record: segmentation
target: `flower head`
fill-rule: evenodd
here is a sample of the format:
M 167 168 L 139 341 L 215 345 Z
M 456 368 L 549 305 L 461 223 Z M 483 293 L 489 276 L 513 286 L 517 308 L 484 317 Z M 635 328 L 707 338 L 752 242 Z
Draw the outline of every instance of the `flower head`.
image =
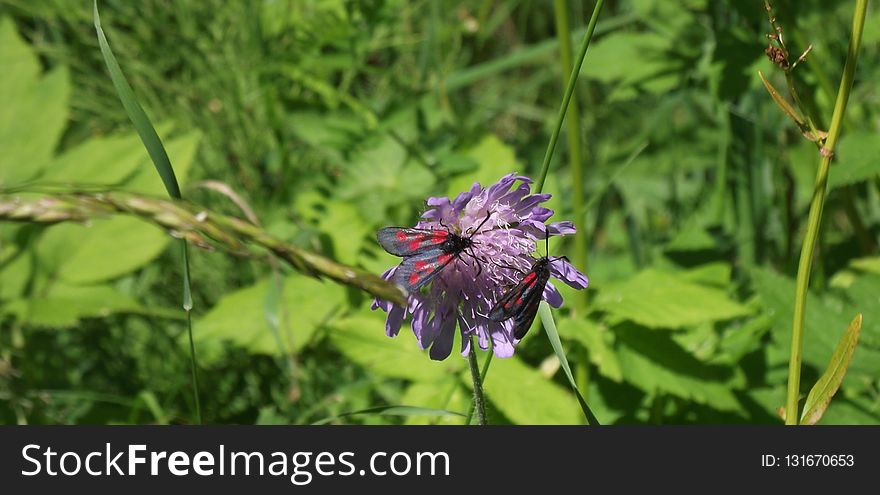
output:
M 406 307 L 399 307 L 385 301 L 374 300 L 373 309 L 380 308 L 387 312 L 386 331 L 387 336 L 396 336 L 406 316 L 411 314 L 411 326 L 421 349 L 430 348 L 430 358 L 444 360 L 451 352 L 456 325 L 462 334 L 462 356 L 470 352 L 471 335 L 476 334 L 481 349 L 487 349 L 492 338 L 494 354 L 499 357 L 511 357 L 518 340 L 513 337 L 513 320 L 498 322 L 490 320 L 488 315 L 505 288 L 519 281 L 522 272 L 528 271 L 534 262 L 531 255 L 536 249 L 536 243 L 551 235 L 563 235 L 575 233 L 572 222 L 545 223 L 555 212 L 540 205 L 552 196 L 548 194 L 530 194 L 531 178 L 510 174 L 485 189 L 478 182 L 452 200 L 445 197 L 432 197 L 427 200 L 428 207 L 415 227 L 422 229 L 446 229 L 459 235 L 470 237 L 472 244 L 467 250 L 458 254 L 432 281 L 425 291 L 410 293 Z M 588 286 L 588 278 L 563 259 L 553 259 L 550 266 L 552 276 L 578 290 Z M 562 297 L 549 281 L 544 288 L 543 299 L 556 308 L 562 305 Z M 397 266 L 383 273 L 384 279 L 391 279 Z

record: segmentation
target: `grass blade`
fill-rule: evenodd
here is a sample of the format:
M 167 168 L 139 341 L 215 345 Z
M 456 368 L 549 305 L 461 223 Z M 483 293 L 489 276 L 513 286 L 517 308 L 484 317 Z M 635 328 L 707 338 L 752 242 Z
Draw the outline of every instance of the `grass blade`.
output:
M 169 195 L 175 199 L 182 199 L 180 188 L 168 155 L 152 123 L 138 102 L 113 53 L 101 25 L 97 1 L 93 1 L 93 16 L 100 49 L 115 89 L 127 114 L 144 145 Z M 191 316 L 192 302 L 187 245 L 185 240 L 181 240 L 182 248 L 183 280 L 183 307 L 187 314 L 187 328 L 189 336 L 193 389 L 197 424 L 202 423 L 199 395 L 196 356 L 193 342 Z
M 800 420 L 801 425 L 814 425 L 820 420 L 834 395 L 840 387 L 846 373 L 859 338 L 862 322 L 862 315 L 858 314 L 852 321 L 838 343 L 827 368 L 809 392 L 804 407 L 804 411 Z
M 152 123 L 138 102 L 117 61 L 110 47 L 101 25 L 97 4 L 97 0 L 93 4 L 94 23 L 96 30 L 100 49 L 114 85 L 120 98 L 122 104 L 129 118 L 134 126 L 159 174 L 167 191 L 172 198 L 181 199 L 181 194 L 178 182 L 166 151 Z
M 542 301 L 539 308 L 539 312 L 544 329 L 565 373 L 570 385 L 576 396 L 583 412 L 587 420 L 589 425 L 601 425 L 587 404 L 579 390 L 570 368 L 569 364 L 560 340 L 558 332 L 549 307 L 546 303 Z
M 541 193 L 548 172 L 551 159 L 557 143 L 564 119 L 576 85 L 580 71 L 593 35 L 604 0 L 598 0 L 595 6 L 577 56 L 570 75 L 559 111 L 556 122 L 551 135 L 543 161 L 541 171 L 535 183 L 534 193 Z
M 321 425 L 326 424 L 341 418 L 358 415 L 371 414 L 389 416 L 425 416 L 448 417 L 454 416 L 459 417 L 464 417 L 464 414 L 446 410 L 400 405 L 394 405 L 390 406 L 381 406 L 348 412 L 322 419 L 312 423 L 312 425 Z

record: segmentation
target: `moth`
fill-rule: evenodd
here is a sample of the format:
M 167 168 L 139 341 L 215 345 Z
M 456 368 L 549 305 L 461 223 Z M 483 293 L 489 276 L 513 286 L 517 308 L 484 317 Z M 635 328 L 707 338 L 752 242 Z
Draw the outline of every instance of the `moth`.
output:
M 514 327 L 513 334 L 516 339 L 522 339 L 531 327 L 541 301 L 544 289 L 549 279 L 551 258 L 547 256 L 536 259 L 529 271 L 525 273 L 520 282 L 504 294 L 493 307 L 488 316 L 492 321 L 501 322 L 514 317 Z
M 488 316 L 492 321 L 501 322 L 514 318 L 514 327 L 513 334 L 516 339 L 522 339 L 530 328 L 534 320 L 546 286 L 551 274 L 550 267 L 551 263 L 557 259 L 568 259 L 564 256 L 555 258 L 549 257 L 549 231 L 545 238 L 547 256 L 535 260 L 528 272 L 521 272 L 518 268 L 508 267 L 523 274 L 522 279 L 512 288 L 503 294 L 493 307 Z
M 465 235 L 460 235 L 443 226 L 443 229 L 423 229 L 400 227 L 384 227 L 377 232 L 377 241 L 390 254 L 405 258 L 394 272 L 394 281 L 410 291 L 417 291 L 436 277 L 455 259 L 466 253 L 476 261 L 479 270 L 477 276 L 481 273 L 482 267 L 479 263 L 480 259 L 473 253 L 474 237 L 489 219 L 491 211 L 479 226 L 468 230 Z

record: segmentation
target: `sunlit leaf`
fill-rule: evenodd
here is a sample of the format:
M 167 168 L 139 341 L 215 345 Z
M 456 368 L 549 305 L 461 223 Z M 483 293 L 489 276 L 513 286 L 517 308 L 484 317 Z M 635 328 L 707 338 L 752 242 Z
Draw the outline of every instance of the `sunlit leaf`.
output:
M 723 320 L 751 314 L 751 309 L 729 298 L 724 291 L 699 285 L 688 281 L 676 273 L 647 269 L 626 280 L 601 287 L 600 293 L 596 300 L 596 306 L 620 318 L 630 320 L 651 328 L 678 328 L 699 323 Z
M 619 361 L 612 347 L 606 341 L 605 337 L 610 336 L 610 332 L 604 329 L 591 319 L 581 319 L 561 318 L 558 325 L 559 335 L 566 339 L 570 339 L 580 342 L 588 351 L 591 362 L 597 366 L 601 374 L 616 382 L 620 382 L 623 378 Z
M 587 420 L 588 424 L 593 425 L 599 425 L 599 422 L 583 397 L 573 376 L 554 321 L 548 303 L 541 301 L 539 308 L 539 313 L 544 329 L 549 341 L 570 385 Z
M 478 182 L 484 186 L 491 185 L 503 176 L 512 172 L 523 172 L 522 167 L 515 155 L 513 148 L 500 140 L 497 136 L 490 134 L 484 137 L 473 147 L 464 151 L 464 155 L 477 163 L 477 170 L 457 177 L 451 181 L 447 191 L 449 197 L 454 198 L 460 193 L 469 190 L 474 182 Z
M 221 342 L 228 342 L 243 347 L 254 353 L 275 355 L 284 350 L 279 348 L 266 314 L 266 299 L 274 280 L 269 277 L 253 285 L 227 294 L 201 318 L 196 321 L 197 331 L 194 336 L 199 349 L 216 349 Z M 278 327 L 279 333 L 287 348 L 298 350 L 306 345 L 319 327 L 326 324 L 339 309 L 344 300 L 344 289 L 336 284 L 299 275 L 293 275 L 285 278 L 281 297 L 278 306 L 278 310 L 287 312 L 288 328 Z M 216 357 L 209 350 L 205 354 L 207 360 Z
M 617 350 L 624 379 L 648 393 L 662 391 L 725 411 L 739 411 L 741 407 L 731 389 L 729 382 L 729 370 L 720 366 L 712 366 L 701 362 L 678 345 L 666 334 L 627 324 L 615 327 L 614 331 L 618 343 Z
M 348 358 L 371 372 L 383 377 L 403 378 L 416 381 L 433 382 L 441 381 L 446 377 L 465 368 L 466 361 L 454 354 L 445 361 L 432 361 L 426 352 L 419 349 L 416 341 L 406 324 L 398 336 L 389 339 L 384 332 L 384 313 L 377 309 L 376 312 L 354 316 L 333 323 L 330 327 L 329 334 L 334 346 Z
M 493 360 L 491 372 L 484 386 L 484 392 L 490 407 L 495 407 L 514 423 L 519 424 L 584 424 L 583 415 L 570 391 L 542 376 L 540 372 L 523 363 L 518 357 Z M 468 387 L 472 387 L 470 374 L 462 374 L 461 379 Z
M 862 322 L 862 315 L 858 314 L 849 325 L 846 331 L 840 340 L 825 371 L 810 391 L 806 400 L 801 418 L 799 423 L 811 425 L 816 424 L 821 418 L 841 384 L 846 373 L 858 340 Z
M 845 133 L 841 136 L 838 147 L 835 151 L 835 166 L 829 174 L 828 185 L 830 190 L 843 186 L 860 182 L 877 177 L 880 172 L 880 140 L 875 132 L 866 130 L 853 130 L 853 132 Z
M 69 74 L 65 66 L 55 69 L 41 76 L 37 56 L 19 35 L 13 22 L 5 17 L 0 19 L 0 65 L 4 68 L 0 83 L 0 180 L 0 186 L 8 186 L 32 179 L 38 175 L 49 161 L 61 136 L 68 117 L 68 103 L 70 92 Z

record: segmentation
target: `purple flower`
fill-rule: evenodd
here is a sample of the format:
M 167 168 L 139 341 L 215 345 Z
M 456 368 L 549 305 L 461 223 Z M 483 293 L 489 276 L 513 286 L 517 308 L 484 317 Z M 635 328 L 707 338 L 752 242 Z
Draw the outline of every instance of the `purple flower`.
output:
M 424 229 L 446 229 L 467 237 L 472 230 L 482 226 L 472 237 L 473 246 L 450 262 L 423 291 L 410 293 L 406 309 L 385 301 L 375 300 L 372 309 L 381 308 L 387 312 L 386 335 L 396 336 L 406 316 L 411 315 L 411 326 L 421 349 L 430 348 L 430 359 L 443 360 L 450 355 L 457 325 L 462 335 L 462 356 L 470 352 L 470 336 L 476 334 L 481 349 L 487 349 L 492 338 L 494 354 L 499 357 L 511 357 L 518 342 L 513 336 L 513 321 L 493 322 L 487 316 L 505 288 L 517 283 L 534 262 L 533 254 L 539 241 L 543 244 L 546 235 L 567 235 L 575 232 L 574 224 L 567 221 L 545 224 L 554 212 L 539 205 L 552 197 L 548 194 L 530 194 L 531 179 L 511 173 L 485 189 L 478 182 L 451 201 L 444 197 L 432 197 L 427 200 L 428 208 L 415 228 Z M 554 259 L 550 266 L 552 276 L 577 289 L 587 288 L 588 278 L 563 259 Z M 562 306 L 562 297 L 551 282 L 547 282 L 542 298 L 555 308 Z M 397 266 L 383 273 L 383 278 L 390 280 Z M 479 264 L 472 256 L 480 258 Z

